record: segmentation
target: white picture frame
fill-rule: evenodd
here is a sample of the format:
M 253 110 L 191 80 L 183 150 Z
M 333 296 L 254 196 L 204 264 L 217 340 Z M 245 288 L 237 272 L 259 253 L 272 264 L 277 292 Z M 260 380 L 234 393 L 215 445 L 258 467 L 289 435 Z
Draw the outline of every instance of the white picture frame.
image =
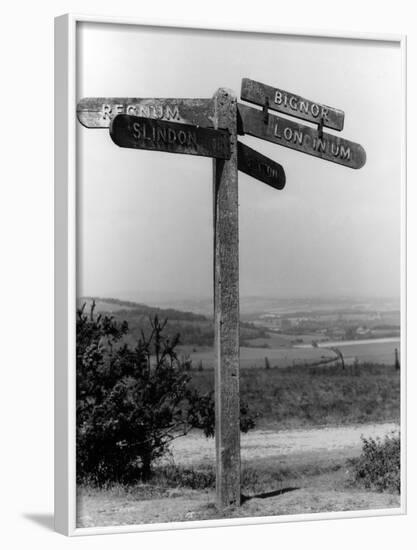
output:
M 173 26 L 157 22 L 115 17 L 100 17 L 70 14 L 55 19 L 55 529 L 60 533 L 70 536 L 116 533 L 248 524 L 269 523 L 401 514 L 406 513 L 406 415 L 406 396 L 405 392 L 406 372 L 402 368 L 401 389 L 401 408 L 402 478 L 401 507 L 397 509 L 339 512 L 262 517 L 116 526 L 83 528 L 76 528 L 75 434 L 75 344 L 76 264 L 76 179 L 77 175 L 76 158 L 76 106 L 77 102 L 76 87 L 77 41 L 76 34 L 77 24 L 86 22 L 128 25 Z M 406 365 L 406 259 L 405 255 L 406 235 L 405 229 L 406 195 L 406 85 L 406 37 L 402 35 L 390 35 L 357 33 L 345 34 L 277 28 L 275 33 L 296 36 L 314 36 L 332 39 L 362 40 L 396 42 L 401 49 L 402 67 L 402 117 L 401 202 L 402 216 L 401 233 L 402 283 L 401 302 L 401 351 L 402 365 Z M 265 32 L 261 29 L 234 27 L 219 28 L 213 29 L 184 24 L 183 28 L 194 28 L 198 30 L 209 30 L 255 32 Z

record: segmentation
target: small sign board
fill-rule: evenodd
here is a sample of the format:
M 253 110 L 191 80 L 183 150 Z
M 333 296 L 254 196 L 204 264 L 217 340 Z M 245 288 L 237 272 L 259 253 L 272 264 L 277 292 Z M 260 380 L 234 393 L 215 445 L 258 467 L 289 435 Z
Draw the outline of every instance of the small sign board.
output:
M 280 190 L 284 188 L 286 180 L 285 172 L 282 166 L 241 142 L 238 141 L 238 170 L 239 170 L 251 176 L 276 189 Z
M 230 142 L 230 135 L 228 131 L 203 128 L 196 126 L 122 114 L 112 119 L 110 126 L 110 134 L 114 143 L 122 147 L 194 155 L 224 159 L 230 159 L 231 155 Z
M 267 108 L 308 121 L 319 124 L 320 122 L 325 127 L 337 130 L 342 130 L 344 123 L 344 112 L 340 110 L 309 100 L 295 94 L 246 78 L 243 78 L 241 88 L 241 99 L 248 102 L 261 106 L 269 105 Z
M 164 120 L 207 127 L 214 127 L 214 103 L 212 98 L 208 99 L 148 98 L 126 98 L 104 97 L 81 98 L 77 106 L 77 116 L 82 125 L 88 128 L 108 128 L 112 119 L 119 114 L 125 114 L 160 120 Z
M 317 130 L 289 119 L 270 114 L 265 122 L 264 114 L 261 110 L 242 104 L 238 104 L 238 119 L 239 131 L 292 149 L 355 169 L 361 168 L 366 163 L 366 153 L 361 145 L 328 133 L 319 134 Z

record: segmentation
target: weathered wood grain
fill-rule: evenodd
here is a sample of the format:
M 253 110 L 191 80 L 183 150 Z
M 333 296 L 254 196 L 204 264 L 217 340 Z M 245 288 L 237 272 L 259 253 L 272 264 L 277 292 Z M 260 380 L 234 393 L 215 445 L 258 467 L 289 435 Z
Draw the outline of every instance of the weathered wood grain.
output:
M 217 130 L 209 128 L 203 128 L 191 125 L 122 114 L 112 119 L 110 126 L 110 135 L 114 143 L 121 147 L 201 156 L 225 159 L 229 159 L 231 154 L 229 134 L 227 130 Z
M 77 117 L 81 124 L 88 128 L 108 128 L 112 119 L 119 114 L 126 114 L 161 120 L 185 123 L 206 127 L 213 127 L 214 105 L 213 99 L 140 98 L 89 97 L 81 99 L 77 106 Z
M 225 89 L 219 89 L 215 95 L 215 126 L 230 130 L 231 156 L 229 160 L 213 160 L 214 224 L 214 297 L 215 371 L 216 461 L 216 483 L 217 505 L 221 510 L 231 505 L 240 505 L 240 415 L 239 392 L 239 250 L 238 217 L 237 116 L 236 108 L 237 100 L 233 92 Z
M 366 153 L 361 145 L 328 133 L 322 133 L 321 137 L 316 129 L 270 113 L 265 123 L 263 111 L 243 104 L 238 104 L 238 114 L 239 132 L 257 137 L 325 160 L 356 169 L 360 168 L 366 163 Z
M 344 125 L 344 111 L 309 100 L 295 94 L 246 78 L 243 78 L 241 88 L 241 99 L 261 106 L 266 106 L 266 101 L 270 109 L 308 121 L 313 122 L 318 124 L 322 122 L 323 126 L 337 130 L 342 130 Z
M 286 180 L 285 172 L 282 166 L 241 142 L 238 142 L 238 170 L 239 170 L 251 176 L 276 189 L 281 190 L 284 188 Z

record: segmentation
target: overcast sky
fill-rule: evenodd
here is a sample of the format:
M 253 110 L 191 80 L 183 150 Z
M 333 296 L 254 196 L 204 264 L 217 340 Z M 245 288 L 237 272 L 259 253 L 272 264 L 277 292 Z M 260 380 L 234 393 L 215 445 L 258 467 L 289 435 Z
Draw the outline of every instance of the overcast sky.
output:
M 288 183 L 283 191 L 277 191 L 239 172 L 240 234 L 240 296 L 319 296 L 398 296 L 400 291 L 400 211 L 401 67 L 399 47 L 390 43 L 294 37 L 259 34 L 210 32 L 82 23 L 79 27 L 78 98 L 89 96 L 128 97 L 211 97 L 218 87 L 230 87 L 239 96 L 242 77 L 248 77 L 345 111 L 345 124 L 341 136 L 364 145 L 368 163 L 358 171 L 245 135 L 241 140 L 284 166 Z M 118 148 L 111 140 L 107 130 L 87 129 L 78 124 L 78 294 L 108 296 L 145 300 L 147 296 L 204 297 L 212 295 L 212 160 L 207 158 Z

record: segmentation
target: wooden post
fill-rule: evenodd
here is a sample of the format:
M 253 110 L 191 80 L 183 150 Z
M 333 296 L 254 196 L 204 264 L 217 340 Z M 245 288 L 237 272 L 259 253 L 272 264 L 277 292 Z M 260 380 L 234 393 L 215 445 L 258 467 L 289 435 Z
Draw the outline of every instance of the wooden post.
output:
M 395 370 L 400 370 L 400 364 L 398 354 L 398 350 L 399 349 L 395 348 Z
M 239 391 L 239 293 L 238 222 L 238 176 L 237 153 L 237 99 L 232 91 L 221 88 L 215 93 L 215 113 L 214 122 L 215 128 L 224 128 L 230 132 L 231 155 L 230 160 L 213 159 L 214 264 L 214 323 L 215 381 L 216 495 L 218 508 L 223 509 L 232 505 L 240 505 L 240 414 Z

